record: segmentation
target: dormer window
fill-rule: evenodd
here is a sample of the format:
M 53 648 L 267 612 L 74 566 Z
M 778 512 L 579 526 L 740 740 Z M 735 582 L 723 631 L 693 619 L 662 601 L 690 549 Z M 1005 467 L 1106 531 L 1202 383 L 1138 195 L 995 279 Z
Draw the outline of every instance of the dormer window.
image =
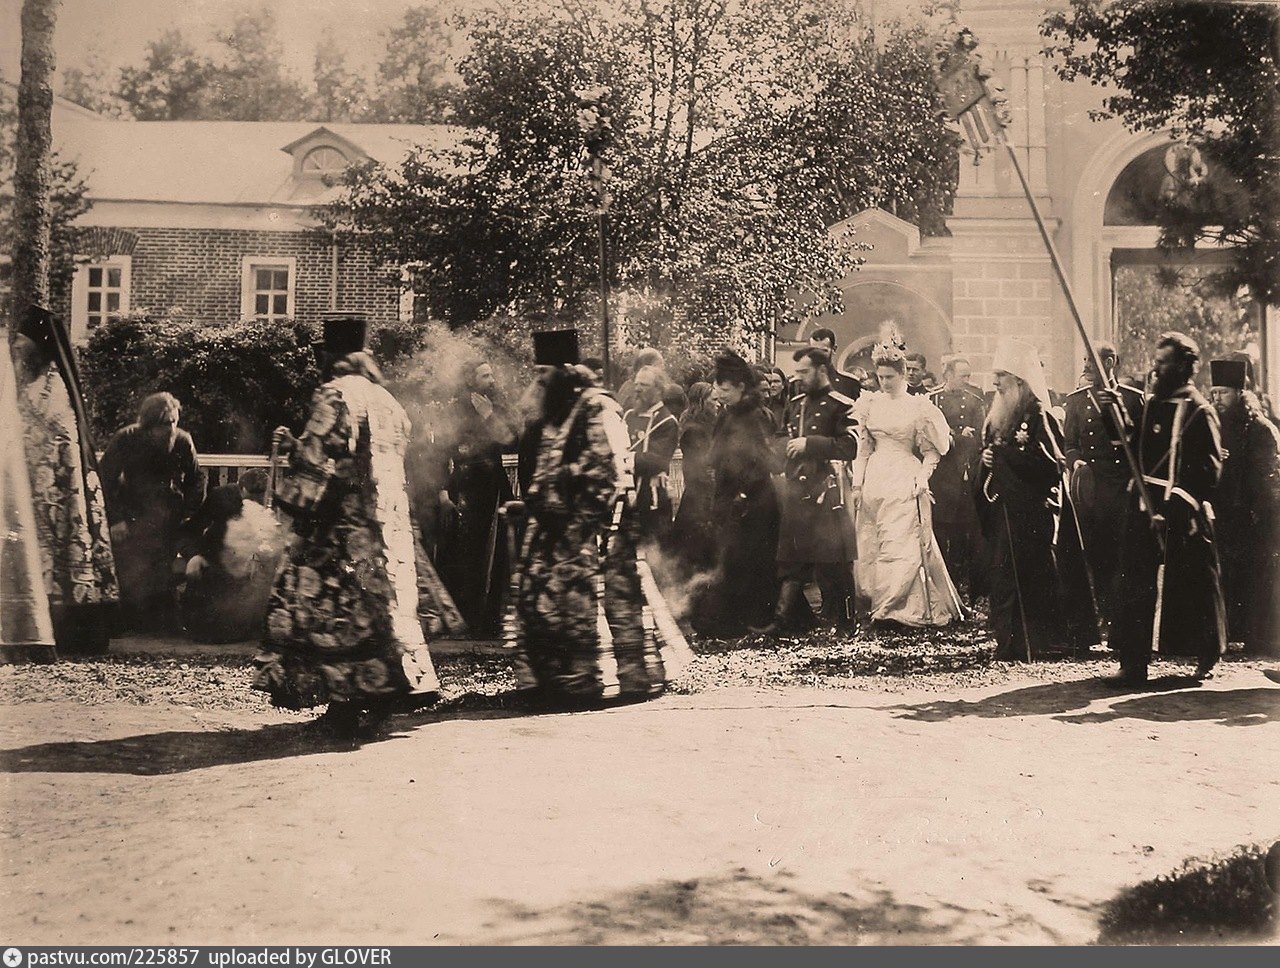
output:
M 340 175 L 350 163 L 346 155 L 338 149 L 329 145 L 322 145 L 312 149 L 304 156 L 301 167 L 302 173 L 307 176 L 313 177 L 334 176 Z
M 369 156 L 357 143 L 321 125 L 281 149 L 293 157 L 293 179 L 301 183 L 303 192 L 313 194 L 321 190 L 325 183 L 332 184 L 349 166 L 368 160 Z

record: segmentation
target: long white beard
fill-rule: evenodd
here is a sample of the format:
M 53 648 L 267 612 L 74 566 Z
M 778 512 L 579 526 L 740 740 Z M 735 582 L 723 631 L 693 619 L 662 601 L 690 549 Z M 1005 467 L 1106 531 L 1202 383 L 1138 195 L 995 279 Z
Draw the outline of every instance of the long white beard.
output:
M 1010 391 L 998 390 L 993 399 L 985 424 L 988 436 L 997 436 L 1004 439 L 1010 438 L 1014 423 L 1019 416 L 1022 408 L 1022 394 L 1015 390 Z

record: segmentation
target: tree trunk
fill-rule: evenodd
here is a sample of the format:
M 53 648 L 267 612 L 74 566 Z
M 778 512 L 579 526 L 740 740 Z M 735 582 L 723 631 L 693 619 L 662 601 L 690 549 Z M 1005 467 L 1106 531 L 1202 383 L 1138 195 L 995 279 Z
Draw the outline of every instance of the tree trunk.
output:
M 61 0 L 24 0 L 21 17 L 22 51 L 18 106 L 18 128 L 15 148 L 14 201 L 13 306 L 16 314 L 32 303 L 47 304 L 49 299 L 51 204 L 51 117 L 53 101 L 52 79 L 55 63 L 53 43 L 56 22 Z

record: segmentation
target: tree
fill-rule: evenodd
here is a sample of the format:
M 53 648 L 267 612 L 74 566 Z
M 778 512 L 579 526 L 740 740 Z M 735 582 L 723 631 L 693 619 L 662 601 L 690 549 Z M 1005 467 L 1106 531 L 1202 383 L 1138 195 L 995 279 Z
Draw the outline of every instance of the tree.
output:
M 283 47 L 279 39 L 275 18 L 268 6 L 236 12 L 229 26 L 215 32 L 215 39 L 223 49 L 215 59 L 205 95 L 211 117 L 223 120 L 259 121 L 298 120 L 307 117 L 310 102 L 305 88 L 282 67 Z
M 366 86 L 362 78 L 348 70 L 344 51 L 330 30 L 316 44 L 313 72 L 316 106 L 315 117 L 326 122 L 368 120 L 365 116 L 368 110 Z
M 143 64 L 137 67 L 124 67 L 120 73 L 117 96 L 133 119 L 144 121 L 191 120 L 204 119 L 208 112 L 208 89 L 215 70 L 208 58 L 198 55 L 192 43 L 179 30 L 170 30 L 148 43 Z
M 1235 247 L 1235 265 L 1217 275 L 1218 288 L 1229 292 L 1246 285 L 1256 298 L 1273 305 L 1280 302 L 1280 136 L 1280 13 L 1270 4 L 1202 3 L 1189 0 L 1072 0 L 1070 7 L 1047 16 L 1042 29 L 1059 75 L 1068 81 L 1080 77 L 1112 89 L 1099 116 L 1119 117 L 1132 131 L 1169 129 L 1199 147 L 1206 159 L 1237 182 L 1241 192 L 1215 199 L 1205 198 L 1211 182 L 1197 192 L 1177 193 L 1164 200 L 1157 215 L 1162 247 L 1176 252 L 1206 241 Z
M 303 120 L 316 107 L 308 89 L 281 66 L 283 53 L 274 16 L 268 7 L 238 11 L 226 25 L 214 32 L 214 47 L 210 53 L 201 52 L 195 43 L 179 30 L 169 30 L 147 44 L 142 64 L 121 68 L 115 90 L 102 86 L 110 83 L 106 74 L 83 70 L 68 79 L 73 99 L 94 109 L 97 104 L 119 105 L 119 112 L 141 121 L 198 120 L 237 120 L 254 121 Z M 326 96 L 335 97 L 333 51 L 325 51 Z
M 92 207 L 87 198 L 87 185 L 74 162 L 62 159 L 54 151 L 49 158 L 50 183 L 49 206 L 50 228 L 49 255 L 49 297 L 54 305 L 60 303 L 70 284 L 75 265 L 74 261 L 76 233 L 74 221 Z M 0 87 L 0 251 L 13 252 L 16 246 L 15 200 L 14 183 L 18 115 L 16 99 L 9 94 L 7 88 Z
M 12 244 L 12 269 L 14 310 L 19 311 L 30 303 L 48 304 L 50 276 L 52 168 L 50 162 L 52 141 L 51 120 L 53 97 L 51 81 L 55 65 L 53 42 L 60 0 L 24 0 L 21 16 L 22 48 L 13 182 L 15 199 Z
M 83 67 L 69 67 L 62 72 L 61 96 L 104 116 L 117 117 L 124 113 L 124 108 L 115 92 L 119 82 L 118 73 L 108 66 L 97 50 L 90 53 Z
M 400 23 L 388 31 L 385 38 L 385 53 L 378 66 L 374 87 L 378 94 L 371 108 L 372 116 L 381 121 L 401 123 L 438 123 L 450 118 L 456 85 L 447 66 L 452 34 L 437 5 L 429 2 L 408 9 Z
M 827 5 L 806 0 L 622 0 L 608 16 L 593 4 L 565 0 L 469 17 L 468 54 L 461 60 L 457 120 L 471 133 L 449 153 L 418 152 L 397 170 L 368 165 L 348 173 L 346 195 L 325 213 L 327 223 L 393 264 L 414 264 L 429 311 L 455 324 L 531 309 L 576 320 L 593 312 L 596 296 L 595 212 L 598 200 L 580 114 L 607 115 L 609 136 L 601 173 L 607 190 L 610 280 L 625 331 L 641 342 L 742 341 L 806 315 L 840 308 L 839 282 L 856 264 L 855 246 L 828 233 L 828 225 L 864 204 L 887 200 L 908 217 L 940 219 L 954 184 L 954 139 L 944 133 L 919 37 L 906 29 L 881 59 L 883 80 L 860 81 L 878 70 L 865 45 L 845 54 L 848 71 L 831 77 L 826 55 L 843 49 L 834 26 Z M 873 111 L 844 103 L 871 91 L 886 103 Z M 867 163 L 847 173 L 839 169 L 861 153 Z

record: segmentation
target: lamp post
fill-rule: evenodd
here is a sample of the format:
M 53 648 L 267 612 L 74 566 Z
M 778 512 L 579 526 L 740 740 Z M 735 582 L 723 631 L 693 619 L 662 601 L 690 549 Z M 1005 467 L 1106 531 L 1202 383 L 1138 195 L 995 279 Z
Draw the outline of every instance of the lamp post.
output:
M 610 110 L 606 102 L 609 93 L 607 88 L 599 87 L 577 92 L 581 104 L 578 114 L 579 125 L 584 137 L 585 158 L 590 180 L 595 190 L 598 243 L 598 261 L 602 358 L 605 385 L 609 385 L 611 376 L 610 352 L 609 278 L 607 256 L 607 212 L 611 199 L 607 187 L 611 174 L 603 158 L 612 145 L 613 133 Z

